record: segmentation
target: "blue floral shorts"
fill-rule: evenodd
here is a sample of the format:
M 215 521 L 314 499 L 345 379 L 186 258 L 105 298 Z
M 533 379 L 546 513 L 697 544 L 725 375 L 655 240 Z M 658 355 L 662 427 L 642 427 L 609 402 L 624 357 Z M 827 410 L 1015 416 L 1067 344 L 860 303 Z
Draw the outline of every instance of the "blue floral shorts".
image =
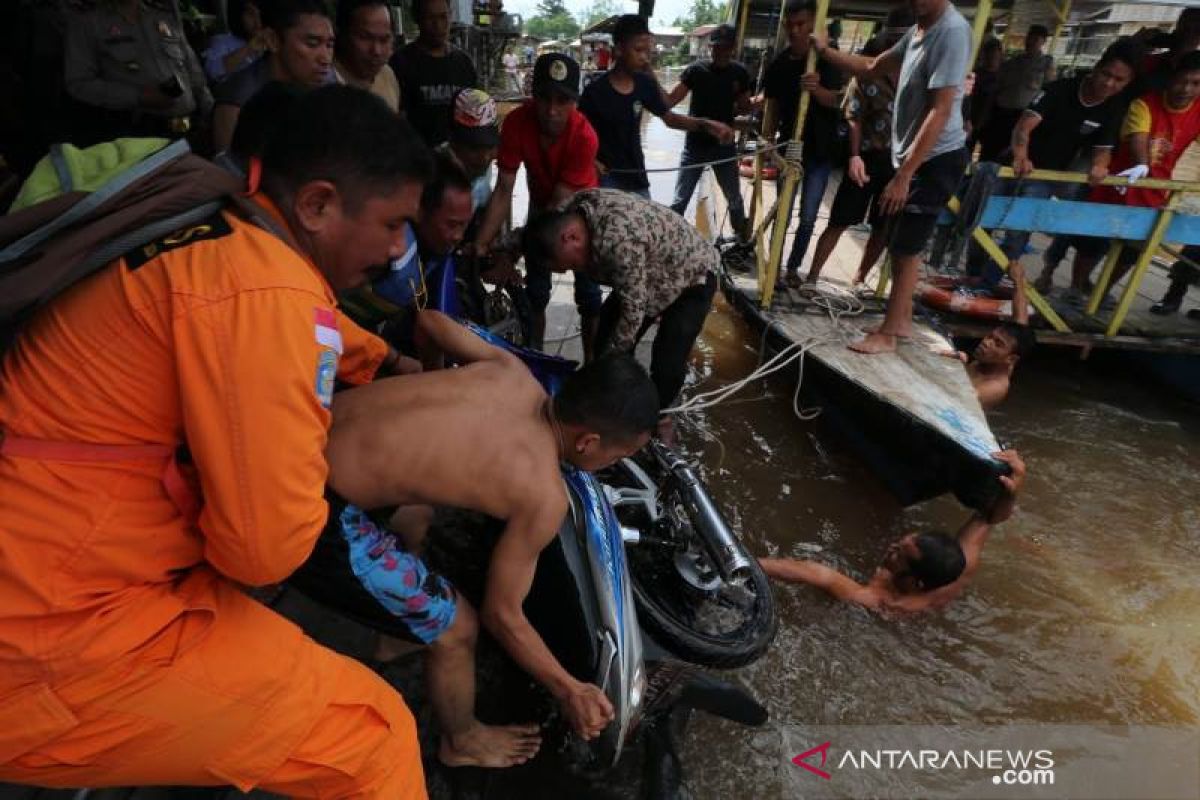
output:
M 439 575 L 430 572 L 422 560 L 405 551 L 394 535 L 376 524 L 364 511 L 348 503 L 339 515 L 340 529 L 349 546 L 349 558 L 351 569 L 363 587 L 391 614 L 400 619 L 417 640 L 429 645 L 452 625 L 456 613 L 455 593 L 450 583 Z

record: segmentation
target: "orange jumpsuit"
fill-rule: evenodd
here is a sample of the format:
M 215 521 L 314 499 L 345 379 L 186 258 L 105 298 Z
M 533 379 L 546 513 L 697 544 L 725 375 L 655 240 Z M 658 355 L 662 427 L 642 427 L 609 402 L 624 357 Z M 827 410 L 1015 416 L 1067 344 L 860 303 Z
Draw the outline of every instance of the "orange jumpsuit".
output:
M 29 453 L 17 445 L 0 451 L 0 780 L 51 786 L 226 784 L 302 797 L 424 798 L 425 790 L 413 717 L 398 694 L 366 667 L 316 644 L 296 626 L 243 594 L 236 585 L 280 582 L 306 559 L 325 521 L 327 406 L 334 370 L 349 380 L 367 380 L 387 350 L 381 341 L 335 316 L 333 293 L 313 265 L 279 239 L 229 214 L 220 214 L 128 256 L 67 291 L 32 320 L 4 361 L 0 381 L 0 426 L 13 446 L 32 439 L 117 446 L 112 457 L 51 452 Z M 178 492 L 168 492 L 162 479 L 170 452 L 185 442 L 193 462 L 198 516 L 181 513 Z

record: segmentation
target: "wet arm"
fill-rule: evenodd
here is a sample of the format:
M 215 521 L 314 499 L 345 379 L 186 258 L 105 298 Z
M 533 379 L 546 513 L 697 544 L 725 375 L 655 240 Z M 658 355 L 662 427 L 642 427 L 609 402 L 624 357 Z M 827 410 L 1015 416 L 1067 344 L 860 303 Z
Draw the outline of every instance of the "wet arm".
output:
M 484 625 L 519 665 L 560 701 L 578 691 L 580 682 L 567 672 L 525 616 L 523 604 L 532 584 L 540 551 L 553 539 L 566 511 L 565 497 L 558 502 L 546 504 L 547 510 L 540 509 L 511 518 L 493 552 L 481 614 Z
M 516 170 L 500 169 L 496 186 L 491 195 L 475 243 L 477 253 L 487 252 L 505 219 L 511 211 L 512 197 L 516 179 Z
M 806 560 L 763 558 L 758 560 L 766 574 L 773 579 L 791 583 L 804 583 L 823 590 L 837 599 L 871 608 L 878 607 L 878 597 L 870 588 L 827 566 Z

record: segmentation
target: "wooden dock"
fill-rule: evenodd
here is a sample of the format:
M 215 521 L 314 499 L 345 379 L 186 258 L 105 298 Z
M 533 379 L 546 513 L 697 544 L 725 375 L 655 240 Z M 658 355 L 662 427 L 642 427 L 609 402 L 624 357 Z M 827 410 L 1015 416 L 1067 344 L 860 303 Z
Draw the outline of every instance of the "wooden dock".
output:
M 776 350 L 796 343 L 819 340 L 807 353 L 802 397 L 822 407 L 822 416 L 845 436 L 901 502 L 908 505 L 952 491 L 964 504 L 980 509 L 988 507 L 999 491 L 998 477 L 1004 467 L 989 456 L 1001 448 L 991 431 L 962 364 L 939 353 L 950 346 L 947 339 L 919 321 L 913 339 L 902 343 L 895 353 L 869 356 L 850 351 L 846 345 L 864 329 L 882 320 L 881 306 L 873 302 L 863 315 L 835 322 L 827 313 L 791 292 L 779 292 L 770 310 L 762 310 L 754 277 L 727 274 L 722 287 L 731 305 L 756 328 L 766 331 L 767 342 Z

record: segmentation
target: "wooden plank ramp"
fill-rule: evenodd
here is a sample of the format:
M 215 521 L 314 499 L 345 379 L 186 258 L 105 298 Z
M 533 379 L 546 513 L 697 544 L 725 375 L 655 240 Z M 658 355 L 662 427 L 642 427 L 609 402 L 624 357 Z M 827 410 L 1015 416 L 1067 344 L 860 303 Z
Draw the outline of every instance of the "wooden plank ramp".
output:
M 951 343 L 925 323 L 917 320 L 914 338 L 903 342 L 894 353 L 867 356 L 847 349 L 847 343 L 883 319 L 877 302 L 861 316 L 842 318 L 839 322 L 792 292 L 781 292 L 770 310 L 760 310 L 755 278 L 728 274 L 722 285 L 729 303 L 756 328 L 766 331 L 766 337 L 776 349 L 800 342 L 819 340 L 808 352 L 802 395 L 821 406 L 824 415 L 841 431 L 903 503 L 910 504 L 951 491 L 972 508 L 985 508 L 995 499 L 1003 466 L 989 455 L 1000 449 L 962 364 L 938 353 Z

